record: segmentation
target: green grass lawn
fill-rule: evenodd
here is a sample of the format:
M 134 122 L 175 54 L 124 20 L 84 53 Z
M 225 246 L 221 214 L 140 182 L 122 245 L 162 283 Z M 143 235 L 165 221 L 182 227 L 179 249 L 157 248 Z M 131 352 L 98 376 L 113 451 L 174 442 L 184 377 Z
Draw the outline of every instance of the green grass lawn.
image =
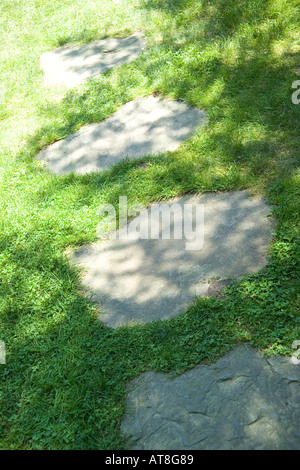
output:
M 300 339 L 299 288 L 299 245 L 300 173 L 299 169 L 300 137 L 299 127 L 300 107 L 291 103 L 292 83 L 300 77 L 300 26 L 298 0 L 125 0 L 117 4 L 110 0 L 0 0 L 1 47 L 0 52 L 0 269 L 0 339 L 6 341 L 7 365 L 0 365 L 0 449 L 119 449 L 124 446 L 119 429 L 125 407 L 126 383 L 146 370 L 167 371 L 177 374 L 199 363 L 215 360 L 238 342 L 247 342 L 269 354 L 292 354 L 291 343 Z M 96 240 L 97 209 L 104 201 L 117 206 L 119 195 L 127 195 L 129 204 L 146 204 L 190 192 L 233 190 L 248 189 L 267 198 L 278 221 L 268 266 L 256 275 L 248 276 L 227 290 L 224 299 L 199 299 L 182 315 L 174 319 L 138 327 L 113 330 L 100 325 L 94 305 L 80 293 L 79 273 L 68 265 L 65 249 Z M 173 153 L 141 159 L 149 164 L 140 168 L 135 161 L 126 161 L 101 174 L 57 176 L 50 174 L 33 158 L 43 146 L 65 137 L 87 123 L 101 121 L 128 101 L 154 92 L 184 101 L 205 110 L 210 124 Z M 125 36 L 141 28 L 145 33 L 149 47 L 135 62 L 110 71 L 69 92 L 61 88 L 45 89 L 39 63 L 40 54 L 63 44 L 77 44 L 111 35 Z

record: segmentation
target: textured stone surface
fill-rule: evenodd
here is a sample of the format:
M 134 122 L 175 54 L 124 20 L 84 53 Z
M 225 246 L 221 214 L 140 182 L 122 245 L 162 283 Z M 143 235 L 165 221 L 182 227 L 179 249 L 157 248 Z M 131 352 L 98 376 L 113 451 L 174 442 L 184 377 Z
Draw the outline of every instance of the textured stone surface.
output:
M 145 323 L 173 317 L 183 312 L 188 305 L 193 302 L 194 295 L 204 295 L 209 287 L 209 279 L 215 276 L 225 279 L 229 277 L 237 278 L 248 273 L 256 272 L 267 263 L 266 254 L 274 224 L 268 216 L 269 208 L 262 199 L 248 197 L 246 190 L 181 198 L 176 201 L 181 208 L 186 204 L 204 204 L 204 242 L 202 250 L 186 251 L 186 240 L 139 239 L 111 240 L 78 249 L 71 258 L 72 262 L 84 268 L 83 283 L 93 297 L 94 301 L 101 304 L 101 312 L 100 319 L 107 325 L 114 328 L 130 323 Z M 148 225 L 148 218 L 151 208 L 142 212 L 133 222 L 139 222 L 141 229 Z M 181 221 L 176 215 L 171 222 L 171 236 L 174 228 Z M 195 214 L 185 217 L 185 224 L 189 220 L 195 221 Z
M 131 101 L 125 105 L 104 122 L 84 126 L 76 133 L 43 149 L 37 157 L 46 163 L 51 171 L 57 174 L 61 174 L 70 172 L 85 173 L 106 169 L 126 158 L 132 159 L 162 152 L 176 150 L 182 142 L 188 138 L 204 120 L 205 115 L 203 111 L 188 106 L 183 103 L 170 100 L 163 100 L 158 97 L 151 96 Z
M 113 68 L 136 59 L 145 47 L 145 42 L 141 34 L 137 33 L 127 38 L 109 38 L 74 47 L 64 46 L 42 54 L 40 61 L 41 67 L 44 72 L 46 85 L 52 85 L 63 84 L 69 88 L 82 83 L 89 78 L 102 73 L 109 68 Z
M 199 366 L 174 379 L 165 374 L 150 372 L 142 375 L 130 384 L 126 412 L 122 425 L 122 431 L 131 449 L 156 450 L 173 450 L 230 449 L 234 450 L 259 449 L 300 449 L 300 365 L 293 365 L 288 358 L 276 357 L 266 360 L 259 353 L 247 346 L 238 346 L 214 364 L 209 366 Z

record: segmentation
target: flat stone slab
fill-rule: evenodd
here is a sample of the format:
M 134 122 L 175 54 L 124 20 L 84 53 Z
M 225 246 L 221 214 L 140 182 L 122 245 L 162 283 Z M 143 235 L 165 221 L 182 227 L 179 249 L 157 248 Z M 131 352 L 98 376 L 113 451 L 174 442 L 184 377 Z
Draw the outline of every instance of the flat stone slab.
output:
M 156 96 L 149 96 L 132 101 L 126 104 L 105 121 L 84 126 L 76 133 L 43 149 L 36 157 L 44 161 L 51 171 L 57 174 L 62 174 L 73 172 L 81 174 L 101 171 L 108 168 L 126 158 L 133 159 L 153 154 L 176 150 L 204 121 L 205 113 L 198 109 L 192 108 L 181 102 L 169 100 L 163 100 Z
M 65 46 L 56 49 L 42 54 L 40 60 L 40 65 L 45 75 L 44 80 L 47 86 L 62 84 L 69 88 L 71 88 L 82 83 L 88 79 L 102 73 L 109 68 L 114 68 L 126 63 L 130 62 L 138 57 L 146 46 L 144 38 L 139 32 L 126 38 L 108 38 L 101 40 L 97 40 L 90 43 L 75 47 Z
M 142 212 L 117 233 L 119 238 L 81 247 L 71 255 L 71 262 L 83 268 L 82 282 L 94 301 L 101 305 L 100 320 L 110 327 L 115 328 L 128 324 L 141 324 L 173 317 L 183 312 L 193 301 L 195 297 L 205 295 L 210 285 L 210 279 L 216 277 L 223 279 L 235 278 L 258 271 L 267 263 L 266 255 L 274 228 L 274 221 L 268 216 L 270 209 L 263 199 L 249 197 L 246 191 L 233 191 L 235 192 L 213 193 L 196 196 L 189 196 L 169 201 L 169 208 L 175 201 L 178 205 L 179 211 L 170 218 L 170 232 L 172 239 L 161 239 L 163 224 L 159 229 L 159 239 L 120 239 L 127 229 L 130 234 L 134 226 L 139 225 L 141 232 L 147 230 L 152 209 L 156 214 L 162 209 L 162 205 L 156 205 Z M 186 204 L 195 205 L 204 205 L 204 242 L 201 249 L 187 250 L 187 239 L 173 239 L 174 228 L 182 223 L 183 210 Z M 184 225 L 196 224 L 195 209 L 192 213 L 187 213 L 184 219 Z M 195 231 L 197 237 L 203 228 L 200 224 Z
M 167 374 L 148 372 L 130 383 L 126 412 L 121 428 L 130 448 L 136 450 L 278 450 L 300 450 L 300 365 L 293 365 L 289 358 L 275 357 L 267 360 L 259 353 L 247 346 L 241 344 L 214 364 L 208 366 L 201 365 L 173 379 Z

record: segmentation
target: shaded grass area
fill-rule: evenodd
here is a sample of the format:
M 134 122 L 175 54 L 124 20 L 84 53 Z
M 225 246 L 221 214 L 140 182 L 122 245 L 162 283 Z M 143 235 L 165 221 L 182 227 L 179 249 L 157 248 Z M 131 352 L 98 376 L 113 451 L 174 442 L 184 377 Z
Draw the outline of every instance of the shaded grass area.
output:
M 117 5 L 112 1 L 3 1 L 0 6 L 3 49 L 0 72 L 4 82 L 0 91 L 0 159 L 0 211 L 0 337 L 7 345 L 7 366 L 0 366 L 0 448 L 27 449 L 117 449 L 123 446 L 119 428 L 125 405 L 125 386 L 130 379 L 149 369 L 179 373 L 201 362 L 213 361 L 238 342 L 246 341 L 270 354 L 291 354 L 292 341 L 300 338 L 299 291 L 299 210 L 300 204 L 299 139 L 299 108 L 291 103 L 292 86 L 300 60 L 300 37 L 296 1 L 144 0 L 139 3 L 127 0 Z M 278 223 L 268 267 L 256 275 L 246 277 L 228 289 L 223 299 L 197 299 L 187 312 L 172 320 L 113 331 L 100 325 L 95 308 L 81 293 L 78 273 L 69 266 L 63 250 L 96 240 L 97 207 L 105 201 L 117 207 L 119 195 L 127 195 L 129 204 L 146 204 L 186 193 L 240 189 L 246 188 L 267 197 Z M 101 174 L 56 177 L 43 169 L 34 157 L 43 146 L 65 137 L 87 123 L 101 121 L 128 101 L 154 92 L 185 101 L 207 111 L 209 124 L 173 153 L 124 162 Z M 40 53 L 62 44 L 75 44 L 110 34 L 125 35 L 144 27 L 149 49 L 135 62 L 105 74 L 67 93 L 62 88 L 44 89 L 38 64 Z

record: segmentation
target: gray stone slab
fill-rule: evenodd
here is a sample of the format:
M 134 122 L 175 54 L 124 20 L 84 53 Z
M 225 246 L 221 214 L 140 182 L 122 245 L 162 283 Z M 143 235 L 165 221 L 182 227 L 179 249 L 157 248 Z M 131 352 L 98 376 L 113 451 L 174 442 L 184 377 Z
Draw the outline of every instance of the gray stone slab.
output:
M 52 51 L 47 52 L 41 55 L 40 64 L 45 76 L 44 81 L 47 86 L 62 84 L 68 88 L 71 88 L 82 83 L 86 80 L 102 73 L 109 68 L 114 68 L 126 63 L 130 62 L 138 57 L 145 47 L 145 40 L 139 32 L 129 37 L 125 38 L 108 38 L 101 40 L 97 40 L 90 43 L 74 47 L 66 46 L 60 47 Z
M 266 256 L 275 222 L 268 216 L 270 209 L 263 199 L 249 197 L 246 191 L 236 191 L 183 197 L 176 200 L 169 201 L 170 205 L 176 202 L 181 210 L 171 218 L 171 240 L 161 239 L 162 225 L 160 229 L 159 239 L 116 239 L 81 247 L 71 256 L 71 262 L 83 267 L 84 273 L 82 280 L 84 286 L 92 296 L 93 300 L 101 305 L 100 319 L 108 326 L 115 328 L 127 324 L 140 324 L 173 317 L 183 312 L 193 301 L 195 296 L 204 295 L 210 286 L 209 280 L 217 276 L 222 279 L 235 278 L 258 271 L 268 262 Z M 186 239 L 173 239 L 174 228 L 182 222 L 181 215 L 185 204 L 204 204 L 204 243 L 202 249 L 190 251 L 186 249 Z M 141 231 L 148 227 L 148 221 L 153 207 L 145 210 L 118 232 L 119 236 L 132 229 L 132 224 L 140 226 Z M 184 223 L 195 223 L 195 213 L 185 216 Z M 198 235 L 203 226 L 199 226 L 195 233 Z M 155 211 L 161 209 L 162 205 L 157 205 Z
M 51 171 L 57 174 L 73 172 L 81 174 L 96 171 L 101 171 L 108 168 L 126 158 L 133 159 L 147 155 L 176 150 L 204 121 L 205 113 L 198 109 L 192 108 L 181 102 L 169 100 L 163 100 L 156 96 L 150 96 L 132 101 L 126 104 L 105 121 L 84 126 L 76 133 L 43 149 L 36 157 L 44 161 Z
M 279 450 L 300 449 L 300 413 L 299 409 L 300 391 L 300 365 L 292 365 L 289 358 L 275 357 L 268 361 L 259 353 L 246 345 L 240 345 L 211 366 L 201 365 L 183 374 L 175 379 L 166 374 L 150 372 L 144 374 L 130 383 L 126 414 L 122 423 L 121 430 L 131 449 L 154 450 Z

